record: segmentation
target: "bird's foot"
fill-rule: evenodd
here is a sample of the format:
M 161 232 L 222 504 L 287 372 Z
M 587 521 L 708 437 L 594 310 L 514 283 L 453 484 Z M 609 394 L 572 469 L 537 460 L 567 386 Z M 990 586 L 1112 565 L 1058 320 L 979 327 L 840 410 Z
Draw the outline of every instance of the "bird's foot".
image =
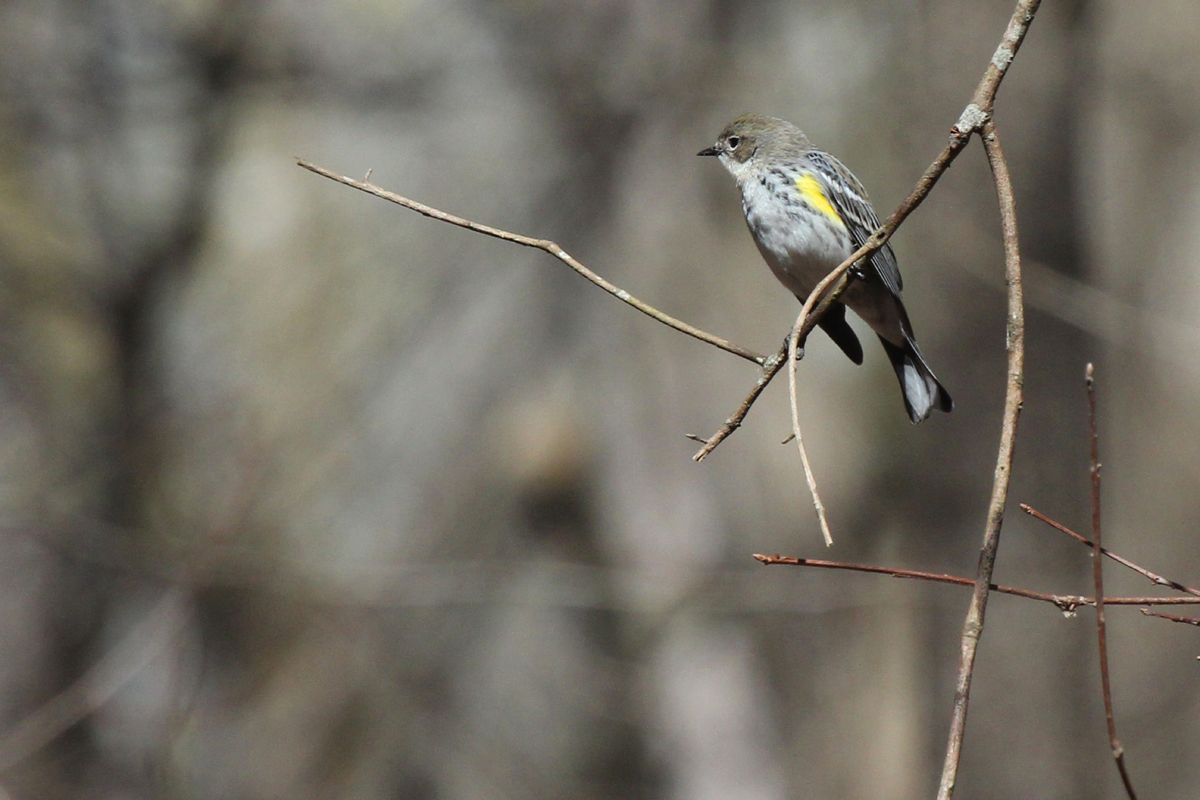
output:
M 800 361 L 804 358 L 805 352 L 805 341 L 800 341 L 797 346 L 796 361 Z M 783 338 L 783 347 L 786 349 L 790 347 L 790 334 Z

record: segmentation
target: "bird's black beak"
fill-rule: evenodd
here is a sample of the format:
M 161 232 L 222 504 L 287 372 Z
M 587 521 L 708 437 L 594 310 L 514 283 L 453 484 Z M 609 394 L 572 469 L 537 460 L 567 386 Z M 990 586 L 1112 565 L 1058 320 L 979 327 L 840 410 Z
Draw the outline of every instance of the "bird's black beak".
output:
M 697 156 L 718 156 L 721 151 L 719 147 L 715 146 L 711 146 L 697 153 Z

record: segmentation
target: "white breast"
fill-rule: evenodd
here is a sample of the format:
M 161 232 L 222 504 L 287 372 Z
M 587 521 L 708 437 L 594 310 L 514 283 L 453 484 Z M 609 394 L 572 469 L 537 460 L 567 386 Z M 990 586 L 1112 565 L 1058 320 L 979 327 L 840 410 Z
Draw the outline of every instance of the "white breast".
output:
M 749 228 L 761 253 L 777 278 L 800 299 L 804 300 L 818 282 L 853 252 L 852 244 L 844 226 L 836 227 L 805 204 L 797 192 L 785 184 L 794 177 L 780 172 L 768 172 L 764 178 L 741 181 L 743 208 Z M 812 216 L 820 218 L 820 224 L 811 224 Z

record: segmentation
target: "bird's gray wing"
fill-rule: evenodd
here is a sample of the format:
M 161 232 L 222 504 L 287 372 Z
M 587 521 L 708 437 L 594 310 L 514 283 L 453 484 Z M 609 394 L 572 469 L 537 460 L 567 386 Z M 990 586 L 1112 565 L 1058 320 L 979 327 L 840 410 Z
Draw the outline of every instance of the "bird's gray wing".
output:
M 849 170 L 836 158 L 821 151 L 813 151 L 807 154 L 807 159 L 819 177 L 825 194 L 846 225 L 857 250 L 879 228 L 879 221 L 862 186 Z M 871 259 L 870 264 L 888 289 L 899 298 L 903 284 L 894 253 L 889 244 L 885 244 Z

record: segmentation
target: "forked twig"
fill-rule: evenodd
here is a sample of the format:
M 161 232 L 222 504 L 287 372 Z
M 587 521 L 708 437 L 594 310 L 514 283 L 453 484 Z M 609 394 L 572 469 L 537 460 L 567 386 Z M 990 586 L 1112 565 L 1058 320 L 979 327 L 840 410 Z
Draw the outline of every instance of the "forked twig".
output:
M 963 586 L 974 586 L 977 581 L 969 578 L 945 574 L 870 565 L 777 555 L 754 554 L 753 558 L 766 565 L 782 565 L 853 571 L 885 575 L 897 578 L 921 580 Z M 990 584 L 990 590 L 1014 596 L 1053 604 L 1066 613 L 1073 613 L 1081 606 L 1095 606 L 1095 597 L 1076 595 L 1061 595 L 1039 592 L 1002 585 Z M 1200 605 L 1200 598 L 1184 597 L 1157 598 L 1153 597 L 1106 597 L 1103 602 L 1107 605 L 1136 606 L 1169 605 Z
M 703 443 L 703 447 L 692 457 L 694 461 L 701 462 L 718 445 L 739 427 L 751 407 L 765 388 L 783 367 L 788 357 L 789 345 L 786 340 L 778 352 L 763 361 L 760 374 L 754 386 L 737 409 L 712 436 L 705 438 L 688 433 L 687 438 Z M 830 306 L 838 300 L 849 284 L 849 278 L 843 274 L 846 265 L 856 263 L 872 250 L 866 244 L 833 272 L 844 276 L 821 299 L 815 310 L 806 317 L 800 328 L 799 341 L 804 341 Z
M 1155 584 L 1168 587 L 1189 594 L 1200 597 L 1200 591 L 1154 573 L 1116 554 L 1106 548 L 1100 547 L 1101 553 L 1116 562 L 1142 575 Z M 1026 513 L 1055 529 L 1070 536 L 1089 548 L 1093 548 L 1093 542 L 1026 504 L 1021 504 L 1020 508 Z

